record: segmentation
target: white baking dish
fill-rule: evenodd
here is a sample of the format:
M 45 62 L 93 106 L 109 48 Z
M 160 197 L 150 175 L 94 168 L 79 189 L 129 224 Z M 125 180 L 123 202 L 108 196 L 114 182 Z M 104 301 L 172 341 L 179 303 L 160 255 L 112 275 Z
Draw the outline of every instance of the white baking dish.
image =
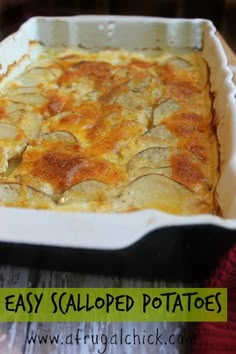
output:
M 150 231 L 167 226 L 177 226 L 201 224 L 215 225 L 236 230 L 236 104 L 235 100 L 236 90 L 232 80 L 232 73 L 227 67 L 227 59 L 220 42 L 216 35 L 216 29 L 210 21 L 198 19 L 193 20 L 111 16 L 75 16 L 77 17 L 33 18 L 23 24 L 19 31 L 3 41 L 0 46 L 0 61 L 1 67 L 0 74 L 6 74 L 10 65 L 18 63 L 17 70 L 21 70 L 34 58 L 36 49 L 32 51 L 31 41 L 39 41 L 47 45 L 65 45 L 99 49 L 110 48 L 145 49 L 154 49 L 158 47 L 191 47 L 201 49 L 210 69 L 211 90 L 215 93 L 214 107 L 218 121 L 217 132 L 220 148 L 220 178 L 217 188 L 218 199 L 222 212 L 223 218 L 211 215 L 183 216 L 175 216 L 153 210 L 148 210 L 123 214 L 103 214 L 71 212 L 60 212 L 11 208 L 0 208 L 0 241 L 68 247 L 98 249 L 117 249 L 126 247 L 136 242 Z M 12 70 L 7 78 L 11 78 Z

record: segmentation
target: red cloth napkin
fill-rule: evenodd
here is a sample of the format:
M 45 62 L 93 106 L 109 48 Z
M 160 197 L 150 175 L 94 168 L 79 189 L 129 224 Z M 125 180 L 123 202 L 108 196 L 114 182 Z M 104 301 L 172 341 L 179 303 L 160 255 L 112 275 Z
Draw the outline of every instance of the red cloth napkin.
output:
M 191 354 L 236 354 L 236 243 L 221 261 L 217 269 L 205 287 L 220 287 L 228 289 L 228 321 L 220 323 L 201 323 L 197 325 L 194 330 L 195 342 L 191 351 Z

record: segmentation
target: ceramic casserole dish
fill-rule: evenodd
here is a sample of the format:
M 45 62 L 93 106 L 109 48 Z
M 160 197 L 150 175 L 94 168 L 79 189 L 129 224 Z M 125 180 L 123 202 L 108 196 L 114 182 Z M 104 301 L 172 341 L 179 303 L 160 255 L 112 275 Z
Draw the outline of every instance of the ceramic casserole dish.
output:
M 130 246 L 142 238 L 149 232 L 155 230 L 158 238 L 158 229 L 166 227 L 184 227 L 193 225 L 211 225 L 231 229 L 236 229 L 236 129 L 235 122 L 236 116 L 235 87 L 232 81 L 232 73 L 227 66 L 227 59 L 216 33 L 216 29 L 210 21 L 198 19 L 192 20 L 113 16 L 76 16 L 74 17 L 56 17 L 48 18 L 40 17 L 32 18 L 22 25 L 18 32 L 8 37 L 0 44 L 1 64 L 0 74 L 4 80 L 11 81 L 17 73 L 23 72 L 28 65 L 33 62 L 39 53 L 37 43 L 52 47 L 77 47 L 95 52 L 105 50 L 122 49 L 132 51 L 154 50 L 161 48 L 174 48 L 180 50 L 185 48 L 200 49 L 209 69 L 210 89 L 213 97 L 213 110 L 216 123 L 216 133 L 219 149 L 219 179 L 217 183 L 215 194 L 217 202 L 221 211 L 220 215 L 203 214 L 180 216 L 152 209 L 117 213 L 111 212 L 91 212 L 42 210 L 8 207 L 0 207 L 1 232 L 0 237 L 1 242 L 102 250 L 116 250 Z

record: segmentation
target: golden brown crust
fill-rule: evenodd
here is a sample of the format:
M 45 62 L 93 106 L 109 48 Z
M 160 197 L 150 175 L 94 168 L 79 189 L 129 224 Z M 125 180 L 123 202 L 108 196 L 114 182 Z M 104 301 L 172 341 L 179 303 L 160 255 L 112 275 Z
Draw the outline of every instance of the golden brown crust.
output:
M 161 210 L 177 214 L 194 214 L 204 212 L 215 212 L 214 193 L 217 177 L 218 152 L 215 134 L 212 125 L 211 104 L 206 65 L 199 52 L 189 51 L 179 56 L 165 50 L 155 57 L 137 53 L 131 53 L 119 50 L 90 53 L 80 50 L 63 49 L 63 51 L 45 48 L 43 53 L 25 72 L 3 87 L 0 99 L 0 120 L 15 125 L 20 132 L 15 138 L 14 149 L 9 145 L 8 150 L 1 145 L 5 139 L 0 137 L 0 146 L 2 150 L 2 184 L 11 182 L 19 188 L 19 184 L 33 189 L 51 196 L 52 202 L 40 197 L 34 206 L 52 209 L 98 211 L 130 211 L 154 206 Z M 12 160 L 17 159 L 17 163 L 11 172 L 3 171 L 10 155 Z M 16 202 L 16 206 L 28 206 L 21 194 L 21 203 Z M 0 189 L 0 204 L 10 205 L 1 195 Z M 156 202 L 153 197 L 170 199 Z M 156 193 L 150 193 L 149 188 L 154 188 Z M 17 192 L 13 187 L 9 191 Z M 43 207 L 39 202 L 43 200 Z
M 124 181 L 125 177 L 123 170 L 114 164 L 106 160 L 97 158 L 90 154 L 89 153 L 81 152 L 78 144 L 64 147 L 59 146 L 47 145 L 46 144 L 39 147 L 35 147 L 25 152 L 23 158 L 22 162 L 17 171 L 21 175 L 27 175 L 33 178 L 36 177 L 44 181 L 53 185 L 55 193 L 61 193 L 70 188 L 81 181 L 93 179 L 106 183 L 116 185 Z

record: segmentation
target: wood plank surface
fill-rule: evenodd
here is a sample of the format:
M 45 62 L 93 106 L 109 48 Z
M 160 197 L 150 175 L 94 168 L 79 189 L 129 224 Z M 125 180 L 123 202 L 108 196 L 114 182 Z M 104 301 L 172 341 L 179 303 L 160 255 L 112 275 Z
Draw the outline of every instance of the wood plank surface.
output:
M 155 347 L 147 344 L 125 345 L 109 345 L 105 351 L 106 346 L 101 343 L 101 336 L 109 338 L 116 333 L 119 339 L 121 327 L 124 334 L 134 334 L 139 335 L 141 339 L 150 334 L 163 333 L 162 338 L 166 338 L 172 334 L 183 334 L 186 330 L 186 324 L 170 323 L 82 323 L 76 323 L 4 323 L 0 324 L 0 354 L 12 354 L 52 354 L 56 353 L 75 354 L 84 354 L 97 353 L 104 351 L 109 354 L 122 353 L 136 354 L 138 353 L 149 354 L 154 353 L 170 354 L 185 353 L 185 345 L 167 345 L 161 346 L 159 342 Z M 111 276 L 48 271 L 46 270 L 37 271 L 24 268 L 20 268 L 8 266 L 0 267 L 0 287 L 29 287 L 33 286 L 42 287 L 73 287 L 77 288 L 96 287 L 151 287 L 155 288 L 164 287 L 180 287 L 185 284 L 179 283 L 171 283 L 163 281 L 138 279 Z M 56 337 L 59 335 L 60 340 L 58 344 L 32 344 L 26 343 L 26 338 L 35 335 Z M 98 344 L 90 343 L 92 342 L 76 344 L 75 339 L 78 330 L 80 336 L 89 335 L 98 335 Z
M 124 333 L 136 333 L 142 336 L 146 333 L 156 333 L 157 328 L 167 336 L 173 333 L 183 333 L 184 326 L 177 323 L 170 324 L 148 323 L 79 323 L 31 323 L 29 329 L 29 334 L 41 333 L 42 334 L 56 335 L 60 333 L 60 337 L 64 343 L 66 338 L 72 334 L 73 339 L 79 329 L 80 336 L 87 335 L 98 334 L 99 338 L 103 334 L 109 338 L 115 334 L 119 335 L 121 327 Z M 101 275 L 63 273 L 57 272 L 40 271 L 38 279 L 38 287 L 73 287 L 77 288 L 96 287 L 155 287 L 180 286 L 180 283 L 172 284 L 156 280 L 150 281 L 146 281 L 142 279 L 138 279 L 113 277 Z M 153 352 L 166 354 L 182 353 L 176 345 L 171 348 L 159 349 L 149 345 L 138 346 L 118 345 L 110 345 L 105 352 L 110 354 L 121 353 L 126 353 L 135 354 L 139 353 L 148 354 Z M 62 345 L 63 349 L 62 353 L 71 354 L 84 354 L 97 353 L 104 350 L 105 346 L 100 343 L 93 345 L 91 342 L 87 344 Z M 42 345 L 33 346 L 29 344 L 25 349 L 25 354 L 38 354 L 42 353 Z M 43 353 L 60 353 L 60 346 L 53 348 L 50 344 L 49 347 L 43 345 Z

